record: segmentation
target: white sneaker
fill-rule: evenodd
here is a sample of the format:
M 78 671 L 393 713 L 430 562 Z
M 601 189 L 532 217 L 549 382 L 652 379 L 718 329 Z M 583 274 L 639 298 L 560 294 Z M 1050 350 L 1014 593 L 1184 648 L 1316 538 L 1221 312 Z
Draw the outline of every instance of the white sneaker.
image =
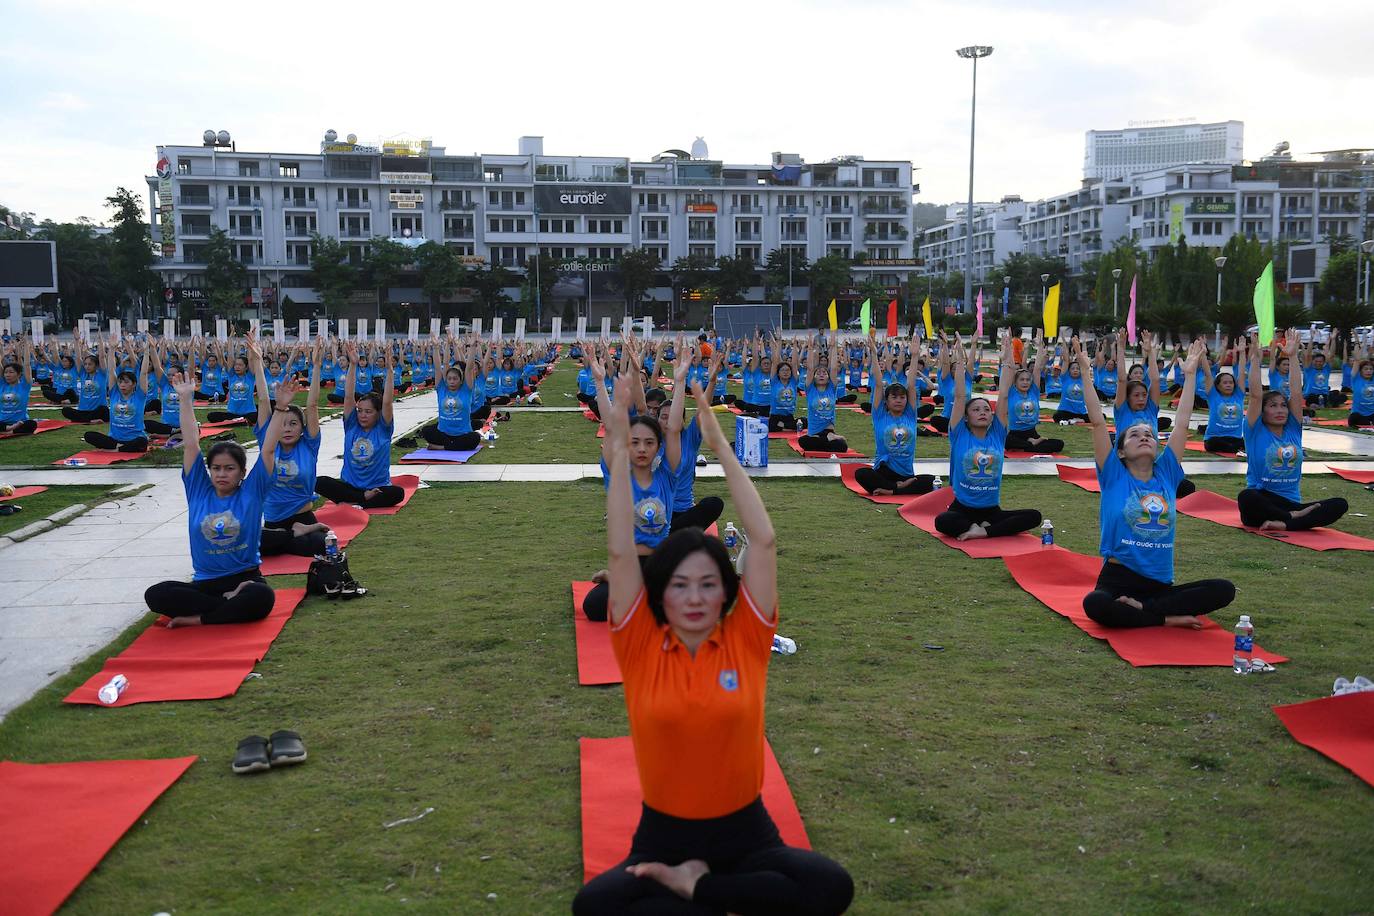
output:
M 1352 691 L 1352 684 L 1346 677 L 1337 677 L 1334 682 L 1333 687 L 1332 696 L 1338 696 L 1343 695 Z
M 1374 692 L 1374 683 L 1368 678 L 1362 675 L 1358 675 L 1351 684 L 1350 692 Z
M 706 467 L 708 464 L 708 460 L 705 456 L 699 455 L 696 460 L 696 467 Z

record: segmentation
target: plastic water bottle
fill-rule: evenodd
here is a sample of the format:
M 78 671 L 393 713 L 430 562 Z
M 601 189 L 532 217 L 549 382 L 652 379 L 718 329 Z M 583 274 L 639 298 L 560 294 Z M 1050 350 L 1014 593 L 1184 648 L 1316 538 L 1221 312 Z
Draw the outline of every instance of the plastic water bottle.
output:
M 933 479 L 932 485 L 932 489 L 939 489 L 943 487 L 944 483 L 940 476 L 936 475 Z
M 797 646 L 794 640 L 775 634 L 773 638 L 772 648 L 772 652 L 782 655 L 788 655 L 795 654 L 797 650 Z
M 1042 529 L 1041 540 L 1042 548 L 1052 548 L 1054 545 L 1054 527 L 1051 520 L 1047 518 L 1043 522 L 1041 528 Z
M 739 542 L 739 537 L 738 530 L 732 521 L 726 525 L 724 533 L 723 542 L 730 555 L 734 559 Z
M 331 529 L 325 537 L 325 558 L 330 562 L 337 563 L 339 558 L 339 548 L 337 535 Z
M 82 467 L 87 466 L 88 462 L 86 458 L 80 457 L 71 457 L 64 460 L 63 464 L 70 467 Z
M 1233 663 L 1233 673 L 1240 675 L 1250 674 L 1253 652 L 1253 635 L 1254 629 L 1249 615 L 1241 615 L 1240 619 L 1235 628 Z
M 99 689 L 98 696 L 99 701 L 107 706 L 116 703 L 129 684 L 127 677 L 121 674 L 116 674 L 111 680 Z

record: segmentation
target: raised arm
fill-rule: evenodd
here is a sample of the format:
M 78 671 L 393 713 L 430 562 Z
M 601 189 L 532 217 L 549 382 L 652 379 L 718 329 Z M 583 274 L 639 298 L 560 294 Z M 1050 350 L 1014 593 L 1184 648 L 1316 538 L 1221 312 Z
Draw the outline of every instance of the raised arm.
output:
M 394 366 L 395 356 L 391 348 L 387 346 L 382 348 L 384 355 L 384 378 L 382 400 L 382 416 L 385 422 L 389 425 L 393 423 L 394 412 L 393 407 L 395 393 L 394 382 Z
M 345 357 L 347 364 L 344 375 L 344 396 L 343 407 L 345 416 L 351 414 L 355 408 L 356 371 L 357 353 L 356 342 L 349 341 L 344 345 Z M 337 359 L 336 361 L 336 374 L 337 372 Z
M 1303 372 L 1295 356 L 1298 340 L 1297 329 L 1291 329 L 1285 342 L 1285 354 L 1290 357 L 1289 380 L 1290 384 L 1289 401 L 1290 415 L 1298 417 L 1300 421 L 1304 414 L 1305 404 L 1303 393 Z
M 280 436 L 284 419 L 290 412 L 289 408 L 298 389 L 298 383 L 293 379 L 288 377 L 277 386 L 276 395 L 277 406 L 272 409 L 271 418 L 263 437 L 259 454 L 259 461 L 269 475 L 273 473 L 275 464 L 275 452 Z
M 598 398 L 603 404 L 603 419 L 606 430 L 602 446 L 602 455 L 609 474 L 606 515 L 609 583 L 608 609 L 611 626 L 618 626 L 629 612 L 643 585 L 642 573 L 634 537 L 634 505 L 629 458 L 629 433 L 628 402 L 623 398 L 612 404 L 605 398 L 604 371 L 593 370 L 598 392 Z M 622 372 L 617 381 L 617 387 L 630 385 L 630 375 L 637 373 L 638 369 L 633 367 L 629 373 Z
M 1101 403 L 1096 392 L 1095 386 L 1091 382 L 1091 361 L 1077 336 L 1071 340 L 1071 358 L 1077 362 L 1084 382 L 1083 387 L 1084 401 L 1092 428 L 1096 464 L 1100 469 L 1112 455 L 1112 445 Z
M 1251 342 L 1254 349 L 1254 356 L 1249 367 L 1249 390 L 1246 402 L 1246 419 L 1248 424 L 1252 425 L 1258 421 L 1262 414 L 1262 403 L 1264 391 L 1262 377 L 1263 350 L 1259 345 L 1255 335 L 1251 335 Z
M 246 345 L 249 367 L 254 376 L 258 403 L 257 426 L 262 426 L 269 421 L 272 409 L 272 394 L 266 378 L 264 360 L 258 343 L 251 329 L 246 338 Z M 290 405 L 278 405 L 284 407 Z
M 1189 423 L 1195 400 L 1197 370 L 1200 362 L 1205 358 L 1206 348 L 1200 337 L 1192 343 L 1188 356 L 1184 363 L 1185 379 L 1176 412 L 1175 421 L 1168 440 L 1168 447 L 1180 461 L 1184 458 L 1184 453 L 1189 434 Z
M 323 342 L 317 338 L 314 342 L 311 351 L 312 368 L 305 413 L 306 418 L 307 434 L 313 438 L 319 434 L 320 419 L 319 414 L 320 379 L 323 353 Z
M 1114 406 L 1118 408 L 1124 403 L 1126 396 L 1127 377 L 1128 375 L 1125 358 L 1127 341 L 1127 332 L 1125 328 L 1120 328 L 1117 333 L 1115 351 L 1117 355 L 1116 362 L 1117 387 L 1114 399 Z
M 1030 365 L 1032 382 L 1038 389 L 1043 385 L 1043 373 L 1045 369 L 1045 348 L 1043 338 L 1043 328 L 1036 328 L 1034 337 L 1035 353 Z
M 998 396 L 995 412 L 996 417 L 1004 427 L 1009 426 L 1009 399 L 1016 373 L 1016 369 L 1013 362 L 1012 331 L 1005 327 L 1002 331 L 1002 344 L 999 360 L 999 377 Z
M 966 357 L 962 341 L 957 333 L 953 347 L 951 372 L 954 376 L 954 398 L 949 419 L 949 427 L 951 431 L 963 419 L 967 400 L 967 387 L 966 378 L 967 374 Z
M 201 456 L 199 430 L 195 415 L 194 405 L 195 387 L 195 376 L 190 366 L 186 374 L 176 374 L 172 380 L 172 386 L 179 396 L 179 425 L 183 442 L 183 473 L 189 473 L 195 462 L 202 460 Z
M 1154 334 L 1149 331 L 1143 331 L 1141 336 L 1143 357 L 1146 364 L 1146 377 L 1152 399 L 1158 404 L 1162 402 L 1163 394 L 1162 379 L 1158 363 L 1157 341 Z

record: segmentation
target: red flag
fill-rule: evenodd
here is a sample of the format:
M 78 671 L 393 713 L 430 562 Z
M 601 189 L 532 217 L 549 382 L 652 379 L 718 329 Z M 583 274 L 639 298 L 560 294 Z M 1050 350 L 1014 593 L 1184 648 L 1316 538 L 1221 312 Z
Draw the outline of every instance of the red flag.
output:
M 895 337 L 898 335 L 898 326 L 897 299 L 892 299 L 889 304 L 887 318 L 887 337 Z

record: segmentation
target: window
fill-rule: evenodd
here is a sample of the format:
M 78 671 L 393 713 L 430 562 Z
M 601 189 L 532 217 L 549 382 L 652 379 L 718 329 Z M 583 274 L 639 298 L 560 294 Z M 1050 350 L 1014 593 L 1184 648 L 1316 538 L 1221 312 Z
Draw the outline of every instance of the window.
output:
M 541 245 L 540 252 L 542 257 L 560 260 L 570 260 L 576 257 L 575 248 L 571 246 L 554 246 L 542 247 Z
M 688 234 L 689 240 L 715 240 L 715 223 L 713 219 L 705 218 L 689 218 L 688 223 Z
M 239 176 L 250 176 L 255 177 L 259 176 L 259 163 L 255 161 L 238 161 L 238 172 Z
M 177 163 L 177 174 L 192 174 L 192 169 L 191 160 L 183 158 L 178 158 Z
M 337 200 L 339 205 L 351 208 L 369 208 L 369 190 L 365 188 L 337 188 Z
M 503 172 L 501 168 L 497 167 L 487 167 L 483 173 L 483 180 L 487 182 L 499 182 L 503 181 Z
M 473 243 L 462 243 L 446 242 L 447 247 L 451 248 L 458 254 L 462 256 L 473 256 L 475 252 Z
M 488 191 L 488 208 L 495 209 L 512 209 L 516 207 L 523 207 L 525 200 L 525 191 Z
M 563 234 L 576 232 L 576 220 L 573 218 L 549 218 L 541 217 L 539 221 L 539 232 L 544 233 Z
M 757 263 L 760 258 L 760 248 L 756 245 L 737 245 L 735 248 L 735 258 L 752 263 Z
M 688 251 L 689 257 L 698 257 L 713 261 L 715 258 L 715 249 L 714 245 L 690 245 Z
M 527 231 L 527 222 L 525 218 L 500 217 L 493 217 L 488 220 L 488 232 L 522 233 Z
M 197 244 L 183 244 L 183 262 L 188 263 L 203 263 L 205 260 L 205 252 L 206 246 Z
M 399 216 L 395 215 L 391 218 L 392 237 L 417 237 L 423 235 L 422 217 L 418 215 L 410 216 Z
M 536 169 L 536 177 L 541 180 L 554 181 L 566 181 L 568 177 L 568 166 L 565 164 L 539 164 Z
M 757 240 L 761 238 L 760 220 L 756 219 L 736 219 L 735 224 L 735 236 L 737 240 Z
M 299 177 L 299 163 L 295 162 L 281 162 L 279 165 L 279 177 L 294 178 Z
M 667 219 L 641 219 L 641 239 L 665 239 L 669 238 L 668 231 L 669 224 Z
M 287 236 L 298 237 L 307 236 L 317 230 L 316 218 L 314 214 L 306 215 L 294 215 L 288 214 L 285 218 L 285 228 Z
M 639 208 L 645 212 L 669 212 L 669 208 L 664 194 L 655 192 L 649 193 L 639 193 Z
M 474 219 L 470 216 L 461 216 L 457 217 L 446 217 L 444 221 L 444 237 L 457 237 L 466 238 L 474 236 Z
M 310 263 L 310 245 L 306 244 L 288 244 L 286 247 L 286 264 L 292 266 L 308 266 Z
M 826 248 L 826 256 L 837 256 L 845 258 L 850 258 L 850 246 L 846 245 L 828 245 Z
M 505 266 L 524 266 L 527 259 L 525 246 L 494 246 L 490 249 L 493 263 Z
M 617 246 L 588 247 L 588 257 L 595 260 L 602 260 L 606 261 L 617 260 L 620 256 L 622 252 L 622 248 Z
M 623 220 L 619 219 L 593 219 L 589 218 L 587 221 L 587 232 L 598 234 L 619 234 L 623 233 Z
M 261 261 L 261 244 L 247 243 L 245 244 L 239 244 L 234 246 L 234 252 L 235 258 L 244 264 L 253 264 Z
M 656 256 L 661 263 L 667 263 L 669 255 L 669 250 L 668 246 L 662 245 L 649 245 L 643 247 L 644 250 Z

